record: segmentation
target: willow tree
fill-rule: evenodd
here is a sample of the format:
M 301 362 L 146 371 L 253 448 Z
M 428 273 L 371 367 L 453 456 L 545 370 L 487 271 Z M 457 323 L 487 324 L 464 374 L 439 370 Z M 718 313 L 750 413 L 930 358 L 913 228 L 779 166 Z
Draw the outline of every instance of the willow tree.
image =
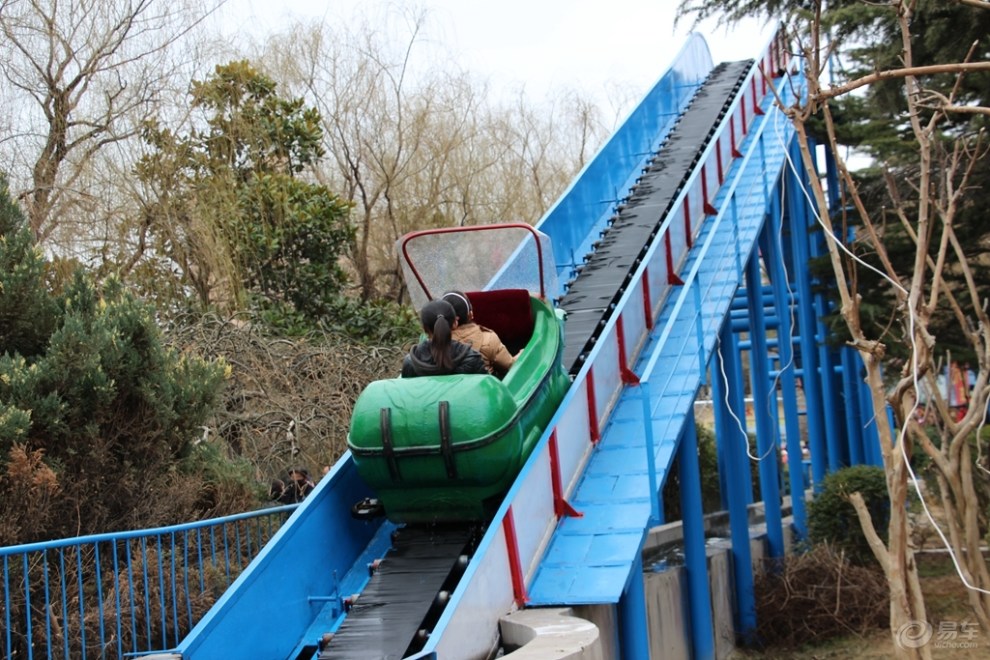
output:
M 783 19 L 807 77 L 807 98 L 783 109 L 793 123 L 818 210 L 829 209 L 827 194 L 835 195 L 839 203 L 821 214 L 843 337 L 862 357 L 879 435 L 890 505 L 887 541 L 883 542 L 858 492 L 850 495 L 865 534 L 890 583 L 890 624 L 897 651 L 902 657 L 929 657 L 931 634 L 915 561 L 908 504 L 920 453 L 928 458 L 944 515 L 931 521 L 952 552 L 975 616 L 986 628 L 990 623 L 990 575 L 980 549 L 986 518 L 978 497 L 979 483 L 987 480 L 978 431 L 984 420 L 990 388 L 990 318 L 987 314 L 986 279 L 978 277 L 988 245 L 978 182 L 986 179 L 987 82 L 990 71 L 990 2 L 967 0 L 951 3 L 920 0 L 857 1 L 731 0 L 704 3 L 686 0 L 680 12 L 701 19 L 718 15 L 730 22 L 753 15 Z M 975 376 L 967 409 L 954 408 L 935 382 L 947 340 L 973 358 Z M 835 160 L 840 190 L 825 191 L 817 172 L 819 141 Z M 852 173 L 844 157 L 850 144 L 873 157 L 875 166 L 866 172 Z
M 368 16 L 348 26 L 321 24 L 298 25 L 268 41 L 259 61 L 293 93 L 303 96 L 321 112 L 327 156 L 316 170 L 319 179 L 351 203 L 356 236 L 347 259 L 359 298 L 401 300 L 403 291 L 394 243 L 402 234 L 416 229 L 513 221 L 536 222 L 606 137 L 606 128 L 595 105 L 575 91 L 563 90 L 542 104 L 522 93 L 499 97 L 484 81 L 473 78 L 431 40 L 429 16 L 420 12 L 392 12 L 385 16 Z

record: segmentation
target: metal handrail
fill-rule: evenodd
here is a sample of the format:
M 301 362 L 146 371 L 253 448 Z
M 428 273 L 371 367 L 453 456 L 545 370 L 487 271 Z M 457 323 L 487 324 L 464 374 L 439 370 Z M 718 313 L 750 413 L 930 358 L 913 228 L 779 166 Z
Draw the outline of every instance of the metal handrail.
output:
M 0 548 L 2 571 L 0 610 L 0 658 L 46 658 L 129 657 L 173 649 L 298 507 L 294 504 L 172 526 L 83 536 Z

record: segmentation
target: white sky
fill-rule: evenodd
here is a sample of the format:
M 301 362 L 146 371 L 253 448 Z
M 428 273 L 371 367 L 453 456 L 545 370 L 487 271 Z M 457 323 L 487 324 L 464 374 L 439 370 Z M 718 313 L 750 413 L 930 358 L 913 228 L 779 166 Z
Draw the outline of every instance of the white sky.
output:
M 492 3 L 473 0 L 229 0 L 222 11 L 223 30 L 234 39 L 238 32 L 255 33 L 290 22 L 293 17 L 325 18 L 330 21 L 350 21 L 355 12 L 376 14 L 385 6 L 397 12 L 406 7 L 424 7 L 430 12 L 430 37 L 443 43 L 465 69 L 492 81 L 494 89 L 524 87 L 528 95 L 543 99 L 551 89 L 562 87 L 585 89 L 596 95 L 609 86 L 629 86 L 641 94 L 653 85 L 682 47 L 690 27 L 684 22 L 675 29 L 673 24 L 678 0 L 501 0 Z M 730 32 L 709 23 L 697 29 L 706 39 L 715 62 L 754 58 L 769 37 L 772 27 L 751 22 Z

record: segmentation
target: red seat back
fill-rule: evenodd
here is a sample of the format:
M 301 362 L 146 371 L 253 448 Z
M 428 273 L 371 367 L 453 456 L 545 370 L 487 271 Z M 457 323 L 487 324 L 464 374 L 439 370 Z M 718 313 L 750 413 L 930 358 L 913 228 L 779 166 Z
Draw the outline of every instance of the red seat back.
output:
M 513 355 L 526 345 L 532 333 L 534 321 L 529 292 L 524 289 L 505 289 L 481 292 L 470 292 L 466 294 L 470 301 L 473 309 L 475 322 L 496 332 L 503 343 Z

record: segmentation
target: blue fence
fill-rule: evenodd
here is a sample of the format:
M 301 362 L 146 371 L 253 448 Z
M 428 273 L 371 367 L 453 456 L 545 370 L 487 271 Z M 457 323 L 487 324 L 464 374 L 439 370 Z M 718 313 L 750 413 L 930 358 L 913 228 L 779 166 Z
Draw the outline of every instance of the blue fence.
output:
M 0 658 L 125 658 L 173 649 L 289 517 L 297 505 L 287 505 L 237 515 L 162 528 L 88 536 L 1 548 L 3 598 L 0 602 Z

